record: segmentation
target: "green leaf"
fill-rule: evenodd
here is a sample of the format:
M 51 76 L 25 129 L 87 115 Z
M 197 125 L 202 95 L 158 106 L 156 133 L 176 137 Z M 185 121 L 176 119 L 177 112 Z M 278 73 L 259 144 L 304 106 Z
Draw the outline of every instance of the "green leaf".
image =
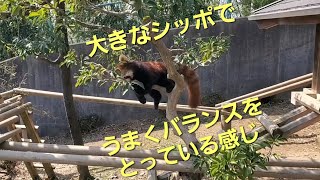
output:
M 22 8 L 18 5 L 14 7 L 12 11 L 12 15 L 15 15 L 13 16 L 19 15 L 22 9 L 20 9 Z
M 38 11 L 36 12 L 31 12 L 28 17 L 36 17 L 41 15 Z

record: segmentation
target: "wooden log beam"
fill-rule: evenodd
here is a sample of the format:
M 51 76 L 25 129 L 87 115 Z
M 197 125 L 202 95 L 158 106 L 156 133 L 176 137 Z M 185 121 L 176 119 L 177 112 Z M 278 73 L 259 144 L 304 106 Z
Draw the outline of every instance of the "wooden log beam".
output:
M 15 91 L 12 90 L 8 91 L 0 93 L 0 100 L 1 98 L 5 99 L 10 97 L 15 93 L 13 92 Z
M 311 84 L 312 78 L 308 78 L 310 79 L 303 80 L 299 82 L 294 83 L 289 85 L 277 88 L 278 89 L 271 90 L 267 92 L 262 93 L 255 96 L 252 96 L 252 98 L 259 97 L 257 98 L 261 99 L 275 95 L 285 92 L 290 91 L 295 89 L 304 87 Z M 234 101 L 238 104 L 242 103 L 243 100 L 246 100 L 244 99 L 240 99 L 242 100 Z M 220 107 L 219 107 L 220 109 L 222 108 Z
M 320 120 L 320 118 L 319 114 L 315 113 L 316 112 L 312 112 L 307 115 L 297 119 L 285 125 L 280 128 L 283 132 L 283 136 L 286 137 L 307 127 L 314 124 Z
M 0 144 L 9 139 L 9 138 L 13 138 L 12 137 L 17 135 L 17 134 L 21 133 L 22 130 L 20 129 L 17 129 L 10 131 L 6 133 L 0 135 Z
M 317 94 L 320 94 L 320 23 L 316 25 L 315 43 L 314 54 L 314 59 L 313 74 L 312 87 L 312 91 Z
M 14 96 L 5 100 L 5 102 L 11 102 L 21 100 L 23 97 L 21 95 L 18 95 Z
M 108 153 L 112 152 L 115 148 L 109 147 L 106 148 L 94 146 L 87 146 L 69 145 L 47 144 L 36 143 L 18 142 L 5 142 L 0 145 L 1 149 L 9 150 L 22 151 L 28 151 L 48 153 L 68 154 L 81 155 L 106 156 L 108 156 Z M 164 155 L 159 153 L 155 150 L 136 150 L 128 151 L 124 149 L 120 149 L 120 151 L 114 156 L 118 157 L 139 158 L 144 158 L 153 157 L 156 159 L 164 159 Z M 181 161 L 182 159 L 180 153 L 175 151 L 169 152 L 168 158 L 173 160 L 177 160 Z
M 62 154 L 50 153 L 26 152 L 16 151 L 2 150 L 0 153 L 0 159 L 4 160 L 19 161 L 35 162 L 50 163 L 63 164 L 80 165 L 99 166 L 120 168 L 124 167 L 121 161 L 122 158 L 116 157 L 96 156 L 80 155 Z M 293 178 L 291 177 L 301 178 L 303 174 L 303 178 L 314 179 L 314 177 L 319 177 L 320 170 L 314 170 L 298 168 L 290 167 L 268 167 L 268 171 L 257 169 L 254 174 L 255 177 L 268 177 Z M 167 165 L 164 160 L 156 160 L 157 164 L 153 170 L 175 171 L 184 172 L 199 172 L 199 170 L 194 170 L 193 162 L 187 161 L 185 162 L 181 161 L 174 165 Z M 125 162 L 133 161 L 136 163 L 130 168 L 141 169 L 146 169 L 150 164 L 149 162 L 142 164 L 139 162 L 143 159 L 135 158 L 124 158 Z M 304 164 L 306 166 L 313 166 L 319 162 L 310 165 L 310 163 Z M 283 161 L 279 163 L 283 163 Z
M 51 153 L 26 152 L 18 151 L 0 150 L 0 159 L 3 160 L 17 161 L 36 162 L 48 163 L 65 164 L 77 165 L 90 166 L 100 166 L 109 167 L 122 168 L 123 166 L 122 162 L 122 158 L 117 157 L 96 156 L 82 155 L 61 154 Z M 174 165 L 169 165 L 163 160 L 156 160 L 156 166 L 152 169 L 157 170 L 171 171 L 188 172 L 194 172 L 194 167 L 192 162 L 185 162 L 181 161 Z M 141 169 L 145 169 L 151 165 L 151 162 L 147 162 L 141 165 L 141 159 L 137 158 L 123 158 L 123 159 L 127 162 L 134 161 L 134 165 L 130 168 Z M 200 171 L 195 171 L 198 172 Z
M 23 97 L 20 95 L 13 97 L 6 100 L 2 103 L 0 103 L 0 108 L 2 108 L 8 105 L 9 104 L 10 104 L 16 101 L 18 101 Z
M 301 117 L 286 124 L 281 127 L 280 128 L 283 133 L 283 137 L 287 137 L 294 133 L 299 131 L 302 129 L 314 124 L 320 120 L 320 116 L 316 113 L 314 112 L 310 112 L 310 113 Z M 265 134 L 261 136 L 260 135 L 257 141 L 258 142 L 260 142 L 268 138 L 270 138 L 270 134 Z
M 26 129 L 26 126 L 25 125 L 17 124 L 16 123 L 15 127 L 21 129 Z M 34 127 L 37 131 L 39 128 L 39 126 L 35 125 Z
M 8 127 L 8 126 L 13 124 L 19 122 L 20 118 L 18 116 L 14 116 L 12 117 L 11 117 L 5 120 L 0 122 L 0 128 Z
M 280 137 L 283 133 L 277 124 L 275 123 L 271 120 L 270 119 L 264 112 L 262 115 L 256 116 L 256 117 L 259 121 L 269 133 L 272 136 L 280 135 Z
M 0 108 L 0 114 L 1 114 L 7 111 L 17 107 L 22 104 L 20 101 L 15 101 L 17 102 L 14 102 L 10 104 L 9 104 L 6 106 L 2 108 Z
M 153 109 L 154 107 L 153 102 L 147 102 L 146 104 L 142 104 L 138 101 L 132 100 L 122 99 L 110 98 L 100 97 L 90 96 L 78 95 L 74 94 L 73 97 L 75 101 L 85 102 L 109 104 L 116 105 L 120 105 L 133 107 L 144 108 L 149 108 Z M 14 89 L 14 92 L 18 94 L 26 95 L 31 96 L 41 96 L 51 98 L 55 98 L 62 99 L 63 97 L 62 93 L 46 91 L 29 89 L 21 88 L 16 88 L 18 89 Z M 177 105 L 177 111 L 186 112 L 200 113 L 204 111 L 208 112 L 209 113 L 215 113 L 218 108 L 214 109 L 207 109 L 191 108 L 180 105 Z M 159 109 L 164 110 L 166 109 L 167 104 L 165 103 L 160 103 L 159 105 Z M 221 113 L 223 114 L 226 112 L 222 111 Z
M 314 168 L 320 168 L 320 160 L 316 159 L 308 158 L 299 158 L 301 159 L 293 158 L 282 158 L 280 159 L 270 158 L 270 161 L 266 164 L 269 166 L 273 166 L 290 167 L 297 167 Z
M 22 143 L 23 142 L 27 142 L 32 143 L 33 142 L 32 139 L 29 139 L 21 138 Z M 44 143 L 45 141 L 46 140 L 42 139 L 41 138 L 40 143 Z
M 320 174 L 320 170 L 318 169 L 296 168 L 298 167 L 267 167 L 268 170 L 266 171 L 261 169 L 257 169 L 254 174 L 255 177 L 266 177 L 281 178 L 300 179 L 310 179 L 319 180 Z
M 282 126 L 288 122 L 290 122 L 294 120 L 299 118 L 308 114 L 313 111 L 308 109 L 303 106 L 301 106 L 285 114 L 279 118 L 274 121 L 274 123 L 278 125 L 278 126 Z M 263 126 L 258 126 L 260 127 L 257 127 L 247 133 L 249 135 L 254 135 L 254 132 L 258 132 L 260 136 L 265 135 L 267 132 Z
M 320 114 L 320 100 L 318 100 L 308 95 L 303 92 L 292 92 L 291 95 L 291 103 L 295 105 L 303 105 L 307 107 L 317 113 Z
M 10 110 L 1 114 L 0 115 L 0 121 L 2 121 L 16 115 L 18 115 L 25 111 L 26 111 L 27 108 L 31 106 L 31 103 L 29 102 Z
M 301 85 L 301 87 L 305 86 L 306 85 L 311 84 L 312 73 L 311 73 L 292 79 L 288 80 L 278 84 L 261 89 L 244 95 L 231 99 L 221 103 L 217 104 L 216 107 L 226 103 L 242 101 L 248 98 L 252 97 L 257 96 L 260 94 L 265 93 L 269 91 L 279 89 L 277 88 L 282 88 L 286 86 L 289 87 L 286 89 L 285 87 L 284 90 L 291 90 L 292 87 L 289 86 L 297 82 L 296 86 L 293 86 L 294 89 L 297 86 Z M 307 81 L 306 83 L 304 80 L 308 80 Z M 300 82 L 303 81 L 304 81 L 304 82 Z M 282 89 L 281 91 L 283 91 Z

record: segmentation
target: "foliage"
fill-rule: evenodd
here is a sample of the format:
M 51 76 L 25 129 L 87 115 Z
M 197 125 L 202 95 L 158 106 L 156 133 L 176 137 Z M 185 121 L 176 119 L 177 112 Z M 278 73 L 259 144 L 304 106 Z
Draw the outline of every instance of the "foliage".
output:
M 205 155 L 201 156 L 195 156 L 194 163 L 195 167 L 200 170 L 204 170 L 206 172 L 207 176 L 215 180 L 233 180 L 240 179 L 244 180 L 253 178 L 253 173 L 256 168 L 266 169 L 266 163 L 268 162 L 271 155 L 277 157 L 277 155 L 272 153 L 272 148 L 279 145 L 279 142 L 286 140 L 278 136 L 273 138 L 262 141 L 257 141 L 251 144 L 248 144 L 242 141 L 243 140 L 239 141 L 240 146 L 230 150 L 222 150 L 221 148 L 214 154 L 209 156 Z M 265 154 L 258 152 L 261 149 L 269 149 L 269 153 Z
M 207 66 L 212 63 L 216 61 L 229 49 L 230 45 L 230 38 L 229 36 L 225 36 L 219 35 L 220 36 L 210 37 L 206 40 L 203 38 L 198 38 L 196 39 L 196 43 L 193 45 L 188 45 L 187 41 L 184 37 L 176 36 L 175 37 L 175 46 L 179 48 L 183 48 L 185 49 L 184 53 L 180 54 L 181 55 L 176 56 L 176 60 L 178 63 L 191 65 L 192 66 L 196 68 L 200 66 Z
M 151 17 L 155 21 L 160 22 L 162 28 L 167 21 L 172 24 L 177 20 L 187 18 L 193 23 L 193 15 L 199 13 L 200 9 L 205 9 L 210 5 L 216 5 L 216 1 L 204 0 L 172 0 L 168 1 L 158 0 L 111 0 L 107 1 L 99 0 L 84 1 L 68 0 L 64 0 L 66 7 L 66 11 L 62 13 L 57 6 L 59 0 L 52 1 L 32 0 L 24 0 L 20 1 L 0 1 L 1 14 L 9 12 L 10 16 L 3 19 L 12 27 L 11 30 L 22 29 L 21 34 L 16 35 L 15 32 L 7 32 L 8 38 L 4 43 L 6 51 L 13 53 L 10 55 L 25 57 L 29 55 L 46 56 L 50 54 L 64 52 L 65 45 L 63 35 L 59 30 L 66 27 L 70 33 L 69 40 L 76 42 L 92 37 L 93 34 L 102 36 L 116 29 L 122 29 L 126 31 L 133 26 L 140 26 L 143 18 L 147 16 Z M 97 80 L 100 85 L 104 84 L 108 81 L 112 83 L 109 89 L 110 92 L 119 87 L 124 87 L 124 93 L 129 88 L 128 84 L 118 77 L 114 68 L 120 52 L 110 52 L 107 54 L 102 54 L 93 62 L 77 57 L 74 51 L 69 51 L 62 62 L 59 62 L 60 66 L 66 65 L 68 67 L 75 65 L 80 65 L 80 70 L 77 76 L 76 88 L 81 85 L 86 85 L 93 80 Z M 200 40 L 195 44 L 195 48 L 188 48 L 185 54 L 177 57 L 181 62 L 197 66 L 204 66 L 214 61 L 224 53 L 227 48 L 227 39 L 221 36 L 209 39 L 207 43 Z M 134 46 L 125 51 L 132 57 L 137 57 L 135 49 L 144 50 L 136 46 Z M 10 23 L 12 19 L 16 19 L 15 23 Z M 215 13 L 212 18 L 218 19 Z M 57 19 L 55 17 L 63 18 L 63 20 Z
M 193 15 L 198 14 L 201 9 L 205 10 L 206 12 L 208 6 L 213 6 L 218 4 L 214 1 L 206 0 L 166 0 L 168 1 L 160 0 L 145 0 L 147 1 L 143 1 L 142 11 L 139 11 L 139 16 L 141 17 L 150 16 L 153 20 L 158 22 L 163 26 L 164 26 L 166 22 L 170 23 L 172 26 L 175 21 L 182 19 L 188 18 L 189 19 L 191 24 L 194 24 Z M 218 15 L 214 12 L 213 19 L 215 20 L 220 19 Z
M 16 65 L 11 61 L 7 62 L 0 62 L 0 92 L 2 92 L 10 90 L 17 86 L 16 79 Z
M 122 51 L 112 51 L 107 54 L 103 53 L 99 54 L 95 62 L 88 61 L 88 59 L 84 59 L 78 73 L 75 77 L 77 78 L 76 87 L 82 86 L 87 84 L 93 81 L 97 81 L 97 83 L 101 86 L 108 82 L 112 82 L 109 88 L 109 94 L 120 86 L 123 93 L 124 94 L 127 92 L 130 84 L 122 79 L 116 72 L 116 66 L 118 63 L 118 59 L 120 54 L 125 54 L 138 60 L 138 56 L 135 53 L 135 49 L 138 46 L 135 46 L 131 48 L 130 47 Z
M 77 58 L 75 50 L 69 50 L 68 54 L 65 56 L 64 57 L 64 61 L 61 62 L 59 66 L 62 67 L 64 65 L 65 65 L 69 68 L 72 64 L 73 66 L 77 65 Z
M 241 1 L 236 0 L 234 3 L 238 8 L 238 10 L 241 16 L 249 16 L 253 10 L 256 10 L 260 8 L 276 1 L 278 0 L 239 0 Z

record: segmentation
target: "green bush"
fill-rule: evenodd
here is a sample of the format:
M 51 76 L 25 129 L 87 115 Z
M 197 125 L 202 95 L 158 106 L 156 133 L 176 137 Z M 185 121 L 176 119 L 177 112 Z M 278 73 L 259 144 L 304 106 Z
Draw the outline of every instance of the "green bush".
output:
M 279 142 L 285 140 L 284 138 L 278 137 L 262 141 L 257 141 L 251 144 L 248 144 L 242 141 L 239 136 L 239 146 L 234 149 L 228 150 L 223 150 L 220 148 L 215 154 L 211 155 L 202 155 L 194 156 L 194 163 L 195 167 L 203 172 L 210 178 L 214 180 L 235 180 L 239 179 L 243 180 L 248 179 L 253 179 L 253 173 L 256 168 L 266 169 L 266 165 L 271 155 L 276 156 L 276 154 L 272 154 L 272 148 L 279 145 Z M 269 148 L 269 152 L 267 154 L 263 154 L 258 151 L 261 149 L 266 149 Z
M 103 121 L 102 121 L 101 117 L 96 114 L 92 114 L 85 116 L 81 118 L 80 119 L 80 124 L 82 133 L 87 133 L 98 128 L 102 125 L 103 125 Z

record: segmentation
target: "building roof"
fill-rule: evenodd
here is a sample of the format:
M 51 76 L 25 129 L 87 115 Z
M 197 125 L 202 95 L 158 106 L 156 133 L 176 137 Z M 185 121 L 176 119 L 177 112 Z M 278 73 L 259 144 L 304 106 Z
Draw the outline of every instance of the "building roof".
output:
M 307 16 L 320 15 L 320 0 L 280 0 L 275 2 L 261 8 L 255 11 L 254 11 L 252 15 L 247 18 L 250 20 L 257 20 L 272 19 L 285 18 L 292 17 Z

